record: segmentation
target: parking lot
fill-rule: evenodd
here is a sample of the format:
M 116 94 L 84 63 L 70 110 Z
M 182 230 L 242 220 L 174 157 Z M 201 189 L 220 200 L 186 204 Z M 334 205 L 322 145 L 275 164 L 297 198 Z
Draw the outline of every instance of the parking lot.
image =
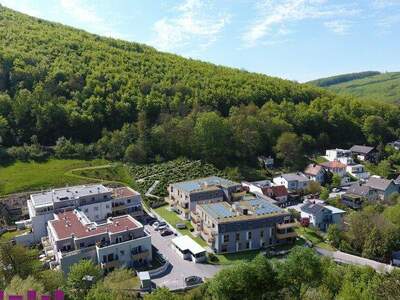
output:
M 171 246 L 172 244 L 171 240 L 176 236 L 172 235 L 162 237 L 158 231 L 154 230 L 153 226 L 145 225 L 146 230 L 151 234 L 153 246 L 169 261 L 172 267 L 170 272 L 159 278 L 152 279 L 158 288 L 164 286 L 172 290 L 184 288 L 186 286 L 185 282 L 185 278 L 191 276 L 198 276 L 203 278 L 212 278 L 221 268 L 221 266 L 206 264 L 198 264 L 182 259 Z

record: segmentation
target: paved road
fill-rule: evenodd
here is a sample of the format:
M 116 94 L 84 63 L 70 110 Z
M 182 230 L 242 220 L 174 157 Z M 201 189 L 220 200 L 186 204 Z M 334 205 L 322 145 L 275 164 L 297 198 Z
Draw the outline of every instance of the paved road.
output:
M 382 263 L 372 260 L 353 255 L 349 254 L 339 251 L 331 251 L 324 249 L 316 247 L 316 251 L 321 255 L 326 256 L 331 258 L 335 261 L 339 263 L 352 264 L 372 267 L 374 269 L 378 272 L 382 273 L 391 271 L 396 268 L 394 266 Z
M 152 279 L 153 282 L 158 286 L 164 286 L 170 289 L 177 289 L 184 288 L 185 286 L 184 278 L 186 277 L 195 275 L 204 278 L 212 278 L 221 268 L 221 266 L 206 264 L 196 264 L 190 261 L 184 260 L 179 256 L 171 246 L 171 239 L 175 237 L 174 235 L 163 237 L 149 225 L 144 226 L 150 233 L 152 237 L 152 243 L 164 256 L 168 260 L 172 266 L 172 268 L 168 274 L 160 278 Z

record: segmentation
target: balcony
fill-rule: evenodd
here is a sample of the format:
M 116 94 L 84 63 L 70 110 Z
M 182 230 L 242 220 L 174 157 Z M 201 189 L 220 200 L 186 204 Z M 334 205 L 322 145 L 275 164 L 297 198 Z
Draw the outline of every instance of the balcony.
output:
M 121 265 L 120 264 L 119 260 L 115 260 L 107 262 L 103 262 L 102 261 L 101 266 L 102 269 L 117 268 Z
M 136 253 L 132 253 L 131 258 L 132 256 L 132 260 L 136 261 L 142 259 L 142 260 L 147 258 L 149 255 L 149 250 L 144 250 Z
M 298 223 L 296 222 L 290 222 L 292 223 L 287 223 L 277 224 L 276 226 L 278 230 L 281 230 L 289 228 L 297 227 L 298 225 Z
M 284 233 L 278 234 L 280 233 L 276 233 L 276 236 L 278 240 L 288 239 L 289 238 L 293 238 L 297 237 L 297 233 L 293 231 L 293 232 Z
M 112 212 L 123 210 L 127 209 L 129 207 L 125 204 L 116 204 L 118 205 L 113 205 L 112 208 Z

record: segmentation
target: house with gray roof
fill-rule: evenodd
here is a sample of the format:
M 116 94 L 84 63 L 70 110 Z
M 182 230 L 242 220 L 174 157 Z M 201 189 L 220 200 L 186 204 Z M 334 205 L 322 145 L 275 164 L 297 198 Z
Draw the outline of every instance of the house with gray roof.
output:
M 194 210 L 197 203 L 202 203 L 226 201 L 230 202 L 235 199 L 240 197 L 243 193 L 241 193 L 242 189 L 242 185 L 233 181 L 215 176 L 212 176 L 204 178 L 170 184 L 168 187 L 169 196 L 165 199 L 184 219 L 190 219 L 190 212 Z
M 319 229 L 319 230 L 326 231 L 331 224 L 336 224 L 341 228 L 343 225 L 345 211 L 332 206 L 327 205 L 319 203 L 308 202 L 304 204 L 297 207 L 299 211 L 302 219 L 307 218 L 312 226 Z
M 357 182 L 350 186 L 348 190 L 342 195 L 342 203 L 346 205 L 355 209 L 361 208 L 363 202 L 367 201 L 368 202 L 375 201 L 379 198 L 378 197 L 377 191 L 369 186 L 365 185 L 363 185 L 359 182 Z
M 360 145 L 355 145 L 349 149 L 351 152 L 353 156 L 357 157 L 358 160 L 363 161 L 371 161 L 371 162 L 375 161 L 377 157 L 376 156 L 377 153 L 375 147 Z
M 395 183 L 397 181 L 376 177 L 372 177 L 364 184 L 367 186 L 375 190 L 380 200 L 385 200 L 383 201 L 389 200 L 390 196 L 395 193 L 399 192 L 399 185 Z
M 308 186 L 310 181 L 309 177 L 304 174 L 301 172 L 298 172 L 294 173 L 287 173 L 273 178 L 273 181 L 275 185 L 283 185 L 290 191 L 297 191 L 306 189 Z
M 265 248 L 279 244 L 293 242 L 297 235 L 294 229 L 296 224 L 289 213 L 283 209 L 273 204 L 265 199 L 249 194 L 242 197 L 242 200 L 229 203 L 225 201 L 213 203 L 196 204 L 196 210 L 191 213 L 191 221 L 194 228 L 207 243 L 212 250 L 216 253 L 230 253 Z

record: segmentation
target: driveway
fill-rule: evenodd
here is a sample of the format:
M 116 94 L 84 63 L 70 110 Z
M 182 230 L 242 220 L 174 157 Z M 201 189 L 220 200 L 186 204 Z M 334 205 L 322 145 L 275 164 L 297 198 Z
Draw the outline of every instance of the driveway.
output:
M 150 232 L 153 246 L 157 248 L 162 255 L 169 261 L 172 266 L 169 273 L 168 273 L 162 277 L 153 279 L 151 280 L 159 287 L 164 286 L 172 290 L 186 287 L 184 279 L 189 276 L 198 276 L 204 278 L 211 278 L 223 267 L 215 265 L 195 263 L 182 259 L 171 246 L 172 242 L 171 241 L 175 236 L 173 235 L 162 237 L 159 232 L 154 230 L 152 226 L 145 225 L 146 230 Z

